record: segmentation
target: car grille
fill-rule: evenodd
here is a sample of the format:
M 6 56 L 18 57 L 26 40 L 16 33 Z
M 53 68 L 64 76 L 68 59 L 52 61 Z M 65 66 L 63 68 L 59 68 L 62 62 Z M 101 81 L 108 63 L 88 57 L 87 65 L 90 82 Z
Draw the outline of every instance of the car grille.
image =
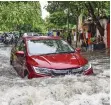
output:
M 52 75 L 56 75 L 54 76 L 58 75 L 62 75 L 75 74 L 80 74 L 84 71 L 83 70 L 82 68 L 73 68 L 69 69 L 66 69 L 62 70 L 64 69 L 58 70 L 52 70 Z

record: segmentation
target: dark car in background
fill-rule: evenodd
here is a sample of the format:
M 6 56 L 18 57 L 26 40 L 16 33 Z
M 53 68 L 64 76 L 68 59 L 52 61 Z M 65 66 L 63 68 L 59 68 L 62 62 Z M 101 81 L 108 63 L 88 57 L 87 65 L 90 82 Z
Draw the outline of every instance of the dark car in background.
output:
M 11 51 L 10 62 L 10 63 L 21 77 L 23 77 L 28 76 L 29 80 L 30 78 L 47 77 L 52 77 L 57 76 L 73 74 L 72 75 L 78 74 L 89 75 L 93 74 L 93 70 L 91 65 L 88 61 L 88 60 L 83 57 L 80 53 L 80 50 L 78 49 L 74 49 L 66 42 L 59 37 L 49 36 L 28 36 L 21 38 L 13 47 Z
M 4 39 L 3 34 L 4 33 L 0 33 L 0 43 L 3 42 Z

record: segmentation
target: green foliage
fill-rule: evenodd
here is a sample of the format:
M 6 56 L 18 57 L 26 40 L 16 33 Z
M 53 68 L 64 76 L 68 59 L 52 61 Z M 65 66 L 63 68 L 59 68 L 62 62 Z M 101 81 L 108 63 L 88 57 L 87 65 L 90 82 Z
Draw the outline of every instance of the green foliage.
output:
M 67 17 L 69 20 L 69 24 L 77 25 L 78 20 L 78 16 L 82 13 L 84 17 L 84 18 L 88 18 L 87 17 L 92 15 L 89 12 L 87 7 L 85 6 L 90 4 L 87 4 L 90 2 L 94 10 L 94 13 L 96 16 L 97 17 L 101 15 L 108 15 L 106 16 L 110 15 L 110 1 L 50 1 L 49 0 L 48 5 L 46 8 L 49 13 L 50 11 L 50 16 L 48 20 L 49 25 L 50 24 L 53 24 L 59 27 L 62 27 L 67 24 Z M 66 15 L 68 15 L 67 10 L 69 10 L 69 16 Z
M 55 12 L 50 15 L 49 19 L 51 23 L 55 23 L 54 24 L 59 26 L 64 25 L 66 24 L 67 18 L 65 17 L 67 17 L 65 13 L 62 11 L 58 12 Z M 61 17 L 62 17 L 62 18 L 61 19 Z
M 92 1 L 90 2 L 92 6 L 94 10 L 94 14 L 96 15 L 96 17 L 107 15 L 106 16 L 110 15 L 110 1 Z M 88 4 L 89 2 L 88 0 L 87 2 L 84 3 L 88 5 L 90 4 Z M 87 13 L 88 16 L 90 13 Z M 87 8 L 86 9 L 88 12 Z
M 0 15 L 0 30 L 6 31 L 17 30 L 29 31 L 33 30 L 42 31 L 41 23 L 42 24 L 43 24 L 43 20 L 41 18 L 41 12 L 40 5 L 38 1 L 0 1 L 0 12 L 1 10 Z M 41 27 L 38 27 L 39 26 Z
M 74 16 L 76 15 L 72 15 L 75 13 L 72 13 L 70 6 L 71 8 L 71 1 L 49 1 L 48 4 L 47 8 L 46 8 L 49 13 L 50 11 L 50 17 L 47 19 L 49 24 L 53 24 L 54 25 L 58 28 L 65 28 L 68 26 L 65 24 L 69 23 L 68 24 L 73 27 L 74 23 L 75 25 L 76 23 L 77 18 L 76 20 Z M 69 9 L 70 13 L 68 15 L 68 11 Z
M 65 28 L 69 26 L 67 26 L 68 23 L 70 28 L 74 26 L 75 25 L 77 25 L 78 18 L 82 11 L 80 10 L 83 10 L 84 7 L 82 5 L 83 2 L 71 1 L 49 1 L 48 4 L 47 8 L 46 8 L 49 13 L 50 11 L 51 16 L 50 14 L 49 21 L 48 20 L 49 24 L 53 24 L 52 23 L 57 26 L 61 28 L 63 28 L 65 25 Z

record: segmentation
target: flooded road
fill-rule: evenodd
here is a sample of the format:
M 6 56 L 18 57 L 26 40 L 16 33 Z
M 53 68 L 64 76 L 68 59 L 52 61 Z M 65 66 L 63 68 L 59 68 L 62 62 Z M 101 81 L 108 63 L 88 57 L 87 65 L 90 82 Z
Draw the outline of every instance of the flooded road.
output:
M 91 76 L 77 76 L 71 75 L 63 77 L 49 78 L 36 78 L 29 80 L 25 78 L 25 79 L 20 78 L 15 71 L 12 66 L 9 65 L 10 51 L 11 47 L 7 47 L 2 45 L 0 45 L 0 105 L 110 105 L 110 58 L 103 51 L 99 52 L 95 52 L 87 54 L 88 53 L 83 53 L 83 55 L 87 57 L 90 61 L 93 67 L 95 75 Z

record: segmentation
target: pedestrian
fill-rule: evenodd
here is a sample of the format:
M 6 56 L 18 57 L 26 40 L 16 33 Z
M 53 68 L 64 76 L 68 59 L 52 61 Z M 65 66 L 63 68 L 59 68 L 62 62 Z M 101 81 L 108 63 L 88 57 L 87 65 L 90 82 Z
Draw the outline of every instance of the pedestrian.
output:
M 75 28 L 73 31 L 74 42 L 76 42 L 77 38 L 77 34 Z
M 52 30 L 50 31 L 49 29 L 48 34 L 48 36 L 53 36 L 53 31 Z
M 71 35 L 69 31 L 67 38 L 67 42 L 71 45 L 72 44 Z
M 80 30 L 79 39 L 81 47 L 82 49 L 83 39 L 84 39 L 83 36 L 83 32 L 84 31 Z
M 90 31 L 86 32 L 88 33 L 88 38 L 87 39 L 88 43 L 87 41 L 88 45 L 88 51 L 93 51 L 93 38 L 90 36 L 92 36 Z
M 59 36 L 60 36 L 60 31 L 57 31 L 56 35 Z
M 82 32 L 84 31 L 81 30 L 79 38 L 82 50 L 85 50 L 86 52 L 87 48 L 87 44 L 86 35 L 84 34 L 87 34 Z
M 91 36 L 89 31 L 87 29 L 85 33 L 85 39 L 84 37 L 86 44 L 86 50 L 88 50 L 88 44 L 89 42 L 88 35 L 90 39 L 90 35 Z

